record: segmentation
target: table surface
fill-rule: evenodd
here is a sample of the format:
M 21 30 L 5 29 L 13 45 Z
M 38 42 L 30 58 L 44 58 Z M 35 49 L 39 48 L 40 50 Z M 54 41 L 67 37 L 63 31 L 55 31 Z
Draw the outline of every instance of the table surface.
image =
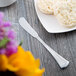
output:
M 5 8 L 0 8 L 0 11 L 3 11 L 5 14 L 5 20 L 8 20 L 12 22 L 13 23 L 13 27 L 17 32 L 17 40 L 19 41 L 23 40 L 23 45 L 22 45 L 25 50 L 30 50 L 33 54 L 35 57 L 36 58 L 40 58 L 41 62 L 41 68 L 44 67 L 45 67 L 46 71 L 45 70 L 44 76 L 76 76 L 76 31 L 68 32 L 70 33 L 56 34 L 51 34 L 46 31 L 41 24 L 37 16 L 34 5 L 34 0 L 17 0 L 17 2 L 10 6 Z M 62 56 L 68 60 L 70 61 L 70 65 L 65 69 L 60 69 L 58 65 L 53 58 L 49 52 L 44 47 L 39 41 L 32 37 L 22 28 L 21 27 L 18 23 L 18 19 L 22 16 L 24 16 L 32 27 L 36 30 L 41 38 L 51 47 Z

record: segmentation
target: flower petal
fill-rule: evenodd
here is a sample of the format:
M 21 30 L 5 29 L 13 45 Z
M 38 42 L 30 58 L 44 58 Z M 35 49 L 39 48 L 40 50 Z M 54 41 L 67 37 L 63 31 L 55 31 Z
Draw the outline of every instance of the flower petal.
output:
M 39 68 L 40 66 L 40 59 L 36 59 L 35 62 L 36 68 Z
M 7 70 L 8 60 L 6 56 L 4 55 L 0 55 L 0 66 L 1 64 L 0 69 L 2 71 L 6 71 Z
M 8 65 L 7 68 L 9 71 L 10 71 L 16 72 L 20 69 L 11 65 Z
M 42 76 L 45 71 L 44 67 L 42 70 L 38 69 L 36 70 L 34 76 Z

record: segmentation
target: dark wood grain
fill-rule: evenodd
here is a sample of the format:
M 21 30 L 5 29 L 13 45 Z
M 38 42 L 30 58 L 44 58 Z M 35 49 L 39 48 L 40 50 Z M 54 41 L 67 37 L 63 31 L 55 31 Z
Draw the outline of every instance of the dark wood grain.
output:
M 36 58 L 40 58 L 41 62 L 41 67 L 45 67 L 46 70 L 44 76 L 76 76 L 76 31 L 71 32 L 67 33 L 59 34 L 49 34 L 43 27 L 38 19 L 38 17 L 37 17 L 34 5 L 34 1 L 32 0 L 17 0 L 17 2 L 10 6 L 5 8 L 0 8 L 0 11 L 3 11 L 5 14 L 5 20 L 10 20 L 13 24 L 13 28 L 16 30 L 17 34 L 17 40 L 19 41 L 23 40 L 24 41 L 23 46 L 23 47 L 25 50 L 29 50 L 33 53 Z M 18 19 L 22 16 L 24 16 L 32 27 L 36 30 L 41 38 L 51 47 L 57 52 L 68 60 L 70 61 L 70 66 L 69 64 L 68 68 L 64 69 L 65 70 L 60 69 L 58 65 L 53 58 L 49 52 L 45 49 L 41 43 L 29 35 L 26 31 L 22 29 L 20 25 L 18 23 Z

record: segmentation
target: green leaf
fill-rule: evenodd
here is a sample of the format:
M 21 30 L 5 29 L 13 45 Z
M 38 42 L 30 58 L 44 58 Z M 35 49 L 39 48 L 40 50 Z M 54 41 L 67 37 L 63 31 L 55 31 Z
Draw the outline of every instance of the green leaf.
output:
M 8 42 L 9 42 L 8 38 L 4 37 L 6 38 L 2 38 L 4 39 L 0 41 L 0 48 L 5 47 Z
M 23 43 L 23 42 L 22 40 L 19 45 L 20 47 Z

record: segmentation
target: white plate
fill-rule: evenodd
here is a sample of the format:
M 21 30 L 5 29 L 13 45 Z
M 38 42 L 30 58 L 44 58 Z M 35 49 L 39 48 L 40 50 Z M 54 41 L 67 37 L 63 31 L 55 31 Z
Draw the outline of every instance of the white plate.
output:
M 37 6 L 37 0 L 34 0 L 35 8 L 39 19 L 45 29 L 50 33 L 60 33 L 67 32 L 71 31 L 76 30 L 76 27 L 72 28 L 67 28 L 59 24 L 56 18 L 55 17 L 55 16 L 50 15 L 46 15 L 40 12 Z
M 0 0 L 0 7 L 5 7 L 10 5 L 14 3 L 15 2 L 17 1 L 15 0 Z

